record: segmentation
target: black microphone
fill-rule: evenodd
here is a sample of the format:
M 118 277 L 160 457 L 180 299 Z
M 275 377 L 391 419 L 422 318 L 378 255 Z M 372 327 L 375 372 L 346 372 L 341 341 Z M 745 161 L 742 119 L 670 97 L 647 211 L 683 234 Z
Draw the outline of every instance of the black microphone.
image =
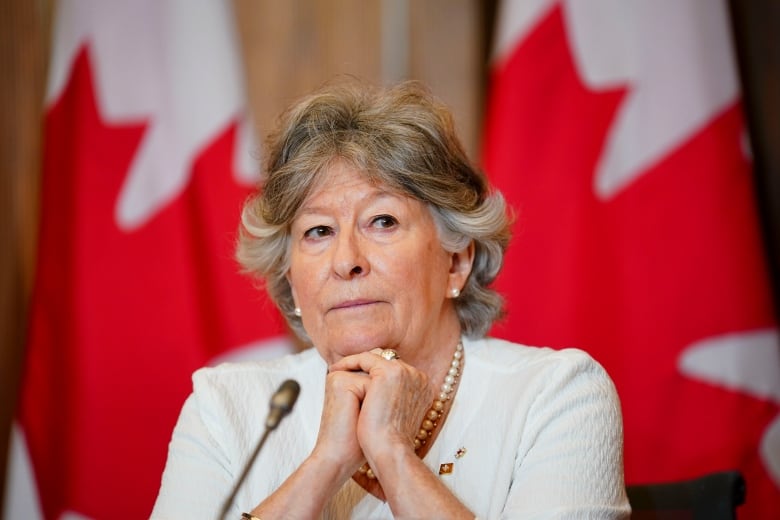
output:
M 290 413 L 296 401 L 300 391 L 300 386 L 295 380 L 285 380 L 277 391 L 272 397 L 270 403 L 270 409 L 265 424 L 266 429 L 270 431 L 274 430 L 285 416 Z
M 264 444 L 270 432 L 276 428 L 284 417 L 290 413 L 298 397 L 300 390 L 299 384 L 293 380 L 285 380 L 271 398 L 270 403 L 270 409 L 265 422 L 265 430 L 250 458 L 248 460 L 238 480 L 224 504 L 219 518 L 225 520 L 227 514 L 237 493 L 247 476 L 253 464 Z

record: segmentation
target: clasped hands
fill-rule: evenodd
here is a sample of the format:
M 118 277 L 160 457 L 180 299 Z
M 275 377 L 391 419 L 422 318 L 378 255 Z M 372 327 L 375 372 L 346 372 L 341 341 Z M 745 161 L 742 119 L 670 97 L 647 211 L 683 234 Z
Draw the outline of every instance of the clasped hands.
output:
M 383 461 L 414 452 L 413 442 L 422 420 L 434 397 L 434 391 L 426 374 L 400 359 L 386 359 L 381 356 L 382 349 L 374 349 L 370 351 L 345 357 L 330 366 L 326 381 L 325 395 L 319 433 L 313 453 L 317 458 L 336 464 L 342 469 L 343 480 L 349 478 L 359 467 L 368 462 L 381 484 Z

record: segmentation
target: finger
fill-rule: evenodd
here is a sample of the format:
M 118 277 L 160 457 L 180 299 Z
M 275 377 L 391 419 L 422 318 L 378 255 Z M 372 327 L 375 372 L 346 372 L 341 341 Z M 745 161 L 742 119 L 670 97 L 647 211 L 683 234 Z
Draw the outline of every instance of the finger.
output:
M 326 389 L 336 394 L 340 394 L 347 392 L 355 395 L 361 401 L 365 397 L 366 387 L 369 381 L 368 374 L 362 371 L 340 370 L 332 371 L 327 375 L 326 382 Z
M 377 367 L 390 362 L 377 355 L 383 349 L 372 349 L 374 350 L 358 354 L 347 356 L 329 366 L 329 371 L 360 371 L 368 373 L 373 369 Z M 399 360 L 393 360 L 393 364 Z
M 314 450 L 328 460 L 334 458 L 345 464 L 359 466 L 365 458 L 359 445 L 356 429 L 362 401 L 365 397 L 368 378 L 366 374 L 355 372 L 336 372 L 327 375 L 326 381 L 325 396 L 318 435 Z

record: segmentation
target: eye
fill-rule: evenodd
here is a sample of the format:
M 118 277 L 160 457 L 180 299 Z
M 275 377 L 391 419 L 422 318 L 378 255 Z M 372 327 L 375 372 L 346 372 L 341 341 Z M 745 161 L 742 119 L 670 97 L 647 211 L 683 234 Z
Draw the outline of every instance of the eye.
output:
M 317 239 L 322 238 L 328 236 L 332 234 L 332 228 L 328 226 L 317 226 L 307 229 L 304 233 L 304 238 L 311 239 Z
M 374 217 L 371 221 L 372 226 L 384 229 L 393 227 L 399 223 L 396 218 L 390 215 L 381 215 Z

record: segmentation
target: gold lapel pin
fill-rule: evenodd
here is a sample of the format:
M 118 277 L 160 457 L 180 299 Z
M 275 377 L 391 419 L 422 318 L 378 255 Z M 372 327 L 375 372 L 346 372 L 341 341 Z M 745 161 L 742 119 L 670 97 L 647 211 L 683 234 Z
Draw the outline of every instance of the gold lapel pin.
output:
M 439 475 L 450 474 L 452 473 L 454 464 L 450 462 L 451 463 L 444 463 L 440 465 L 439 471 Z

